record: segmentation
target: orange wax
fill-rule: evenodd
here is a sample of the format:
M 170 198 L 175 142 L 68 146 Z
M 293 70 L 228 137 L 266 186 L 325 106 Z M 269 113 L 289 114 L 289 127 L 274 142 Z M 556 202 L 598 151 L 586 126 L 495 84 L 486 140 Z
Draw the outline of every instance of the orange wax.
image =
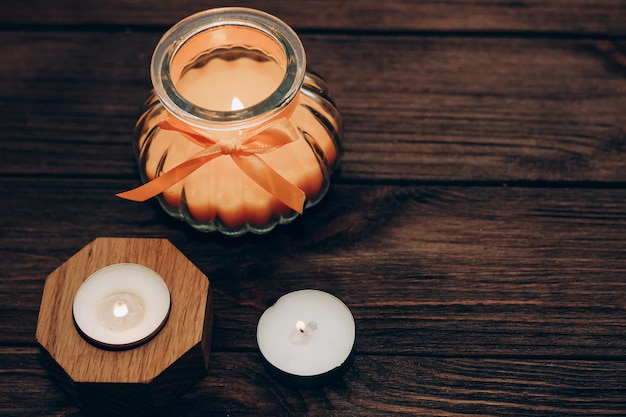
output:
M 194 66 L 184 72 L 180 79 L 175 86 L 187 100 L 203 108 L 218 111 L 226 111 L 235 110 L 256 104 L 269 96 L 279 86 L 284 74 L 277 62 L 260 52 L 247 51 L 237 52 L 225 48 L 197 58 L 197 62 L 208 61 L 202 66 Z
M 148 179 L 156 178 L 159 165 L 162 164 L 161 171 L 166 172 L 185 161 L 194 154 L 203 149 L 186 138 L 180 133 L 166 130 L 161 130 L 152 137 L 149 150 L 149 154 L 144 156 L 145 160 L 145 172 Z M 163 192 L 163 197 L 171 207 L 179 207 L 183 183 L 179 182 Z M 162 156 L 165 156 L 163 161 Z
M 279 85 L 284 74 L 277 62 L 258 51 L 245 50 L 239 47 L 218 49 L 197 58 L 197 64 L 183 73 L 176 87 L 187 100 L 206 109 L 222 111 L 235 110 L 258 103 L 271 94 Z M 247 223 L 258 225 L 267 224 L 272 214 L 272 202 L 275 198 L 244 174 L 229 156 L 224 155 L 213 160 L 185 179 L 183 185 L 187 205 L 192 216 L 199 221 L 214 221 L 218 219 L 230 227 L 237 227 Z
M 230 227 L 236 227 L 246 223 L 257 225 L 262 225 L 268 222 L 273 211 L 272 204 L 274 197 L 245 175 L 229 156 L 223 155 L 204 165 L 183 181 L 187 205 L 192 216 L 199 221 L 214 221 L 218 218 Z
M 246 224 L 262 226 L 279 217 L 290 215 L 291 209 L 259 185 L 242 171 L 229 155 L 220 155 L 208 162 L 176 184 L 163 192 L 164 201 L 173 208 L 179 208 L 184 204 L 196 222 L 211 222 L 220 221 L 232 229 Z M 283 80 L 284 68 L 272 57 L 259 50 L 236 46 L 217 48 L 199 55 L 179 73 L 175 85 L 176 89 L 185 100 L 202 108 L 214 111 L 238 110 L 261 102 L 274 92 Z M 300 93 L 295 111 L 289 117 L 299 136 L 296 140 L 270 152 L 257 155 L 287 180 L 302 190 L 309 199 L 317 197 L 322 189 L 325 179 L 329 174 L 301 133 L 306 131 L 307 139 L 320 149 L 331 166 L 337 161 L 337 150 L 331 134 L 306 106 L 319 108 L 311 99 Z M 200 152 L 203 148 L 176 131 L 160 130 L 150 142 L 150 153 L 145 159 L 146 176 L 150 179 L 155 177 L 161 163 L 163 172 L 167 172 Z M 209 132 L 202 132 L 213 142 L 221 141 Z M 231 137 L 237 137 L 239 131 L 233 131 Z M 222 131 L 219 138 L 229 137 Z M 323 107 L 319 114 L 327 116 Z M 272 134 L 270 129 L 261 134 Z
M 237 227 L 247 223 L 260 226 L 267 223 L 274 217 L 288 214 L 290 209 L 246 175 L 235 163 L 229 155 L 221 155 L 205 164 L 178 183 L 166 190 L 163 194 L 165 200 L 171 207 L 180 207 L 181 197 L 184 189 L 185 203 L 194 219 L 202 222 L 220 220 L 230 227 Z M 324 174 L 314 153 L 306 141 L 302 137 L 269 153 L 258 155 L 283 177 L 304 191 L 308 198 L 319 195 L 324 179 Z M 167 156 L 162 171 L 166 172 L 193 156 L 203 148 L 184 138 L 180 133 L 169 131 L 161 131 L 152 143 L 158 149 L 166 149 Z M 155 157 L 147 166 L 150 178 L 154 176 L 157 161 Z
M 308 197 L 316 197 L 321 188 L 323 180 L 323 175 L 319 164 L 309 145 L 303 138 L 294 142 L 288 144 L 270 153 L 261 156 L 271 167 L 281 174 L 284 178 L 293 183 L 303 190 Z

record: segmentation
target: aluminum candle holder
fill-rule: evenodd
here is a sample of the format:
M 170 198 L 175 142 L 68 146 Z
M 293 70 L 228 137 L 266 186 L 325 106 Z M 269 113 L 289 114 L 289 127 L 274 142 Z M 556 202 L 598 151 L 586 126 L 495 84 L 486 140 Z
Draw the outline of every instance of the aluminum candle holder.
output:
M 55 378 L 78 403 L 83 411 L 98 415 L 140 415 L 153 414 L 207 374 L 213 315 L 208 278 L 166 239 L 99 238 L 87 245 L 48 276 L 44 287 L 36 334 L 46 364 Z
M 328 85 L 320 76 L 307 70 L 304 48 L 296 33 L 282 21 L 266 13 L 246 8 L 219 8 L 198 13 L 179 22 L 166 33 L 156 47 L 151 62 L 153 93 L 145 104 L 135 132 L 135 144 L 143 186 L 117 195 L 135 201 L 145 201 L 155 196 L 167 213 L 204 232 L 217 231 L 230 236 L 239 236 L 247 232 L 266 233 L 279 224 L 289 223 L 324 197 L 330 184 L 330 176 L 339 163 L 342 118 L 330 96 Z

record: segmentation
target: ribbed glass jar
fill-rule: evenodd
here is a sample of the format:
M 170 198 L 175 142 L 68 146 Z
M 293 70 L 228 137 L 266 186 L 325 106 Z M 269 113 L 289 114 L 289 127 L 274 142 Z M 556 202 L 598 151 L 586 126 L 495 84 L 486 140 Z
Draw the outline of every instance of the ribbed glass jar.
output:
M 329 95 L 328 85 L 320 76 L 307 70 L 303 45 L 293 30 L 279 19 L 263 12 L 244 8 L 219 8 L 198 13 L 179 22 L 164 35 L 156 47 L 151 64 L 152 94 L 145 104 L 136 126 L 135 143 L 143 186 L 119 196 L 141 202 L 155 195 L 166 212 L 204 232 L 218 231 L 235 237 L 248 232 L 266 233 L 279 224 L 287 223 L 323 198 L 328 188 L 331 174 L 338 164 L 342 131 L 341 116 Z

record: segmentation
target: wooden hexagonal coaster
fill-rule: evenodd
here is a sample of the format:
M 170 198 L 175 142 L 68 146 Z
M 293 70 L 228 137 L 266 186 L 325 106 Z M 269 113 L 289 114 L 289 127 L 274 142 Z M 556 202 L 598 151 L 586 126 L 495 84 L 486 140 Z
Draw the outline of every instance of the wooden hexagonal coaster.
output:
M 212 305 L 208 278 L 167 240 L 144 238 L 98 238 L 83 248 L 48 276 L 44 287 L 36 335 L 45 359 L 55 377 L 78 402 L 83 410 L 92 414 L 145 415 L 175 398 L 205 375 L 207 370 L 212 326 Z M 98 347 L 89 342 L 79 333 L 73 319 L 73 300 L 81 284 L 96 271 L 115 263 L 134 263 L 150 268 L 162 277 L 170 291 L 171 305 L 168 320 L 152 339 L 136 347 L 124 350 L 109 350 Z

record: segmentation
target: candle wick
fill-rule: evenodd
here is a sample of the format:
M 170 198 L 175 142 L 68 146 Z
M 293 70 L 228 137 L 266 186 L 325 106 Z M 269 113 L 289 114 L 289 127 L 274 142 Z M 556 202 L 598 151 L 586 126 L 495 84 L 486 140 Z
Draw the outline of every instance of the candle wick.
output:
M 294 345 L 301 346 L 307 345 L 310 341 L 313 334 L 317 328 L 318 324 L 314 321 L 311 321 L 307 323 L 301 320 L 296 322 L 296 331 L 290 334 L 289 339 Z
M 313 333 L 317 328 L 317 324 L 315 321 L 311 321 L 307 323 L 301 320 L 296 323 L 296 328 L 301 334 L 305 334 L 309 335 Z
M 304 321 L 299 320 L 296 324 L 296 328 L 300 333 L 304 333 L 306 328 L 306 325 Z

